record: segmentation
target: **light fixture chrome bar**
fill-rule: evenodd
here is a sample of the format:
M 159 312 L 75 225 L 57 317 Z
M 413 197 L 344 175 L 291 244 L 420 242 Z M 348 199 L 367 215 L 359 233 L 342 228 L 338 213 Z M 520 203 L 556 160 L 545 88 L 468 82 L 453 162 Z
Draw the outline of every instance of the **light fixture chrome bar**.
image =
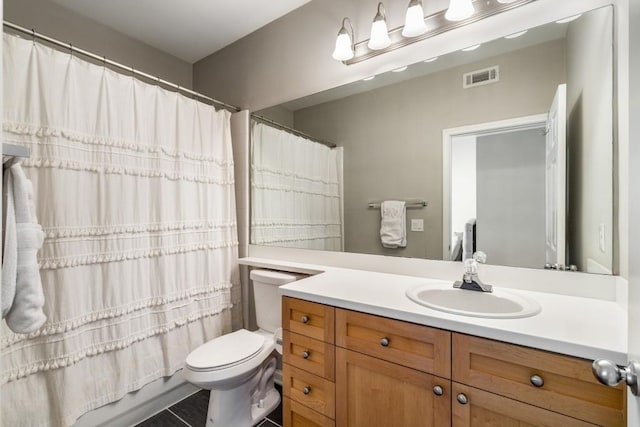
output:
M 241 111 L 241 108 L 226 103 L 212 98 L 201 93 L 194 91 L 152 75 L 145 73 L 107 58 L 79 48 L 51 37 L 42 34 L 35 31 L 10 22 L 5 20 L 3 24 L 4 27 L 27 35 L 32 38 L 42 40 L 59 47 L 95 60 L 102 63 L 150 81 L 156 82 L 164 87 L 168 87 L 180 92 L 222 107 L 228 110 L 236 112 Z
M 256 120 L 273 126 L 277 128 L 293 134 L 310 140 L 317 143 L 328 146 L 330 148 L 335 148 L 338 146 L 336 144 L 325 141 L 309 135 L 305 133 L 277 122 L 271 119 L 252 113 L 251 117 Z
M 406 208 L 411 209 L 416 209 L 423 208 L 428 206 L 428 202 L 426 201 L 421 200 L 417 201 L 407 201 L 406 204 Z M 368 208 L 373 209 L 380 209 L 382 203 L 380 202 L 373 202 L 368 204 Z
M 411 38 L 406 38 L 402 36 L 403 26 L 395 28 L 389 31 L 389 36 L 392 42 L 390 46 L 379 50 L 370 50 L 367 45 L 369 40 L 362 41 L 355 44 L 355 55 L 353 58 L 342 62 L 347 65 L 352 65 L 372 58 L 377 56 L 435 36 L 454 29 L 462 27 L 481 20 L 536 1 L 537 0 L 519 0 L 509 3 L 501 3 L 496 0 L 474 0 L 474 4 L 476 11 L 472 17 L 464 20 L 455 22 L 449 21 L 445 18 L 446 9 L 425 17 L 426 24 L 430 30 L 419 36 Z

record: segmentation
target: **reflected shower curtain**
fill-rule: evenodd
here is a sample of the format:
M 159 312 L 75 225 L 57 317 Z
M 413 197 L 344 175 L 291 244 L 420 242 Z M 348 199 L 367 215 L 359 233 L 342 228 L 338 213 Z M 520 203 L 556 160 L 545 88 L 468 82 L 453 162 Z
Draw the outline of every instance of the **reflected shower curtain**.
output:
M 339 251 L 343 250 L 342 215 L 342 148 L 330 148 L 326 146 L 275 128 L 253 121 L 251 133 L 252 154 L 251 177 L 252 202 L 251 239 L 252 244 L 298 248 Z
M 38 255 L 45 296 L 47 323 L 38 331 L 27 336 L 12 333 L 2 324 L 0 371 L 2 426 L 70 425 L 83 413 L 116 400 L 158 378 L 171 375 L 181 368 L 189 351 L 204 342 L 230 330 L 231 289 L 237 282 L 237 238 L 229 113 L 204 104 L 25 39 L 4 34 L 4 141 L 29 146 L 33 155 L 22 164 L 34 187 L 38 217 L 47 237 Z

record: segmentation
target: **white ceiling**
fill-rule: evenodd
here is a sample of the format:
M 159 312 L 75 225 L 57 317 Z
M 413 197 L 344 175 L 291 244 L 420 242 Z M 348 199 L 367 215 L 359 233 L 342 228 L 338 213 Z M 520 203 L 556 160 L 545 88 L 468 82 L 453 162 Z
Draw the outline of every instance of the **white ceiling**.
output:
M 57 4 L 97 21 L 131 37 L 191 63 L 195 62 L 247 35 L 310 1 L 311 0 L 279 0 L 275 1 L 255 0 L 52 0 Z

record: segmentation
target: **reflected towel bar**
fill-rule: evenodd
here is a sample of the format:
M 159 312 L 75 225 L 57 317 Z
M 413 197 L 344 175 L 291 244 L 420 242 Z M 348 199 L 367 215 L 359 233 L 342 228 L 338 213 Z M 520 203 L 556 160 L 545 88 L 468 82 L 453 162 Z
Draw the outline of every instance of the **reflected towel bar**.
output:
M 426 201 L 407 201 L 406 204 L 406 208 L 411 209 L 416 209 L 423 208 L 428 206 L 428 202 Z M 368 204 L 368 208 L 373 209 L 380 209 L 381 207 L 381 202 L 373 202 Z

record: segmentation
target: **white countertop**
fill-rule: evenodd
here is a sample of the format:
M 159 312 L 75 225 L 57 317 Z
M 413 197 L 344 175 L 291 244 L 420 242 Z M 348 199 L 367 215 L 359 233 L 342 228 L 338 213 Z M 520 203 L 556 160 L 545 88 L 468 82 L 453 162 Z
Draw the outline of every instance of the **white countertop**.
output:
M 517 319 L 490 319 L 470 317 L 446 313 L 419 305 L 405 296 L 405 291 L 410 287 L 424 283 L 431 279 L 425 278 L 295 263 L 267 259 L 243 258 L 239 262 L 245 265 L 311 274 L 316 275 L 279 287 L 282 295 L 434 327 L 589 359 L 605 358 L 622 365 L 627 362 L 627 313 L 617 302 L 596 299 L 511 289 L 507 291 L 538 301 L 543 310 L 533 317 Z

